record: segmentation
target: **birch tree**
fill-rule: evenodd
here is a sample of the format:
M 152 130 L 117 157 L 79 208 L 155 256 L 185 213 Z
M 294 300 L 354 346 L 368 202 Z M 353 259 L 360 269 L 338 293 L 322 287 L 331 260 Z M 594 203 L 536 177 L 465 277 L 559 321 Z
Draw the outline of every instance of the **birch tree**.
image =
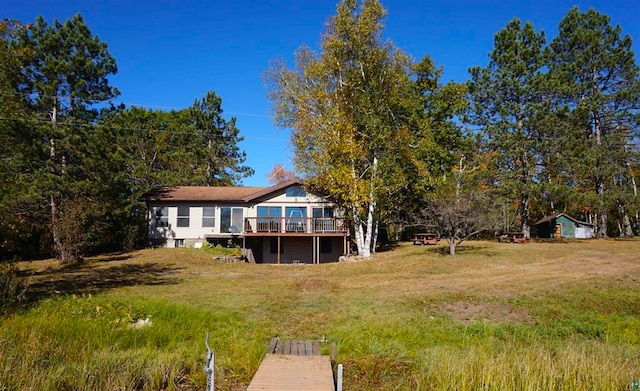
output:
M 322 36 L 319 54 L 304 46 L 296 52 L 295 69 L 289 69 L 283 61 L 275 61 L 266 73 L 276 124 L 290 129 L 296 170 L 307 180 L 310 186 L 324 189 L 349 211 L 353 220 L 358 253 L 368 258 L 374 250 L 379 212 L 378 207 L 383 194 L 405 187 L 408 181 L 400 169 L 399 160 L 405 156 L 413 138 L 406 108 L 406 100 L 412 96 L 410 90 L 411 59 L 382 37 L 385 10 L 378 0 L 365 0 L 359 6 L 357 0 L 344 0 L 338 4 L 336 15 L 329 19 L 326 32 Z

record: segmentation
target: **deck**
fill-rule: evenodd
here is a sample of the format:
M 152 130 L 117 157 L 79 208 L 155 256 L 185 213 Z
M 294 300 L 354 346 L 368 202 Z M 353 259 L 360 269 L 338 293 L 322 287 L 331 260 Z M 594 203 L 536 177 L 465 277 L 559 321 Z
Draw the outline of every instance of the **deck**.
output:
M 320 354 L 320 345 L 318 341 L 289 340 L 272 339 L 266 355 L 247 390 L 248 391 L 268 390 L 325 391 L 335 391 L 333 375 L 330 356 L 324 356 Z
M 247 236 L 252 235 L 279 234 L 294 235 L 298 234 L 329 235 L 334 235 L 344 236 L 349 234 L 349 226 L 345 218 L 301 218 L 291 217 L 287 218 L 281 217 L 246 217 L 244 220 L 244 234 Z

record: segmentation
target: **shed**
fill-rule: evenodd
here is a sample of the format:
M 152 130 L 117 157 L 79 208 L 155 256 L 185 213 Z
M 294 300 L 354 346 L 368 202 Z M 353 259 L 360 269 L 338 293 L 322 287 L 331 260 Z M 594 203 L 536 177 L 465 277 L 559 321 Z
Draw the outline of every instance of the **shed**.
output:
M 543 218 L 534 224 L 537 228 L 538 237 L 543 238 L 578 238 L 582 239 L 594 237 L 594 225 L 589 223 L 580 221 L 564 213 L 560 213 L 543 217 Z

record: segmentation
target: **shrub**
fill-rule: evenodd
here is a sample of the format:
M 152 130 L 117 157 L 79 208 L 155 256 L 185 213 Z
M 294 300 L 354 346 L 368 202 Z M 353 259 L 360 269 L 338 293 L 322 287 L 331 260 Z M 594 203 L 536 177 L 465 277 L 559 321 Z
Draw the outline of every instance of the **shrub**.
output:
M 18 275 L 18 269 L 13 262 L 2 262 L 0 265 L 0 313 L 4 314 L 21 305 L 26 299 L 27 284 Z
M 217 256 L 235 257 L 243 255 L 241 249 L 237 247 L 222 247 L 220 244 L 214 245 L 208 242 L 205 242 L 202 247 L 202 250 L 212 254 L 212 255 Z

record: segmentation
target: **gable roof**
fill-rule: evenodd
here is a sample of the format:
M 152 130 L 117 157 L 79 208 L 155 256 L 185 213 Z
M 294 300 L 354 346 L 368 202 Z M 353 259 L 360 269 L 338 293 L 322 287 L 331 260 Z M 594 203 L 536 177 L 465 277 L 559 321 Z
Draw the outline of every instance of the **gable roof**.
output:
M 248 202 L 252 201 L 257 199 L 274 193 L 295 185 L 303 186 L 303 181 L 299 179 L 296 178 L 289 180 L 273 186 L 264 188 L 243 198 L 243 201 Z
M 557 219 L 559 217 L 563 216 L 577 224 L 587 225 L 591 226 L 595 226 L 593 224 L 585 222 L 580 221 L 564 213 L 555 214 L 554 212 L 554 214 L 543 217 L 542 219 L 535 223 L 534 224 L 534 225 L 538 225 L 544 223 Z
M 304 183 L 299 179 L 294 179 L 269 187 L 222 186 L 176 186 L 155 188 L 141 196 L 140 200 L 145 202 L 154 201 L 215 201 L 238 202 L 249 202 L 256 199 L 273 193 L 294 185 L 301 185 Z
M 244 197 L 248 195 L 264 189 L 264 187 L 220 186 L 174 186 L 170 187 L 161 187 L 153 189 L 140 197 L 140 201 L 231 201 L 242 202 Z

